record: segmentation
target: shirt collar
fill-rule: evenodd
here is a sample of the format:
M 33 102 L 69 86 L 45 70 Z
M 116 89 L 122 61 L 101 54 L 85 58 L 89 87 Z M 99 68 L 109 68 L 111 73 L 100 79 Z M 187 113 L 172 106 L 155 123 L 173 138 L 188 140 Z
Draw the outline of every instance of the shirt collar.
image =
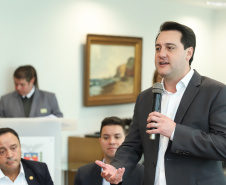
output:
M 182 82 L 185 86 L 186 88 L 191 79 L 194 73 L 194 70 L 191 68 L 190 70 L 184 78 L 180 80 L 182 81 L 179 82 Z
M 20 174 L 24 174 L 25 175 L 22 163 L 20 161 L 20 171 L 18 175 L 19 177 Z M 5 177 L 6 177 L 0 168 L 0 179 L 4 178 Z
M 103 158 L 102 162 L 105 163 L 105 158 Z M 101 166 L 101 171 L 102 173 L 103 169 Z
M 20 173 L 24 174 L 25 175 L 24 169 L 22 163 L 20 161 Z
M 34 94 L 35 90 L 35 86 L 34 85 L 30 92 L 26 95 L 22 95 L 22 98 L 26 98 L 25 97 L 29 98 Z
M 177 83 L 176 87 L 177 91 L 183 86 L 186 88 L 192 77 L 194 73 L 194 71 L 192 67 L 189 72 Z M 165 89 L 163 81 L 165 80 L 163 78 L 162 80 L 161 84 L 162 82 L 164 92 L 169 92 Z
M 0 178 L 1 180 L 4 176 L 5 178 L 5 176 L 0 168 Z

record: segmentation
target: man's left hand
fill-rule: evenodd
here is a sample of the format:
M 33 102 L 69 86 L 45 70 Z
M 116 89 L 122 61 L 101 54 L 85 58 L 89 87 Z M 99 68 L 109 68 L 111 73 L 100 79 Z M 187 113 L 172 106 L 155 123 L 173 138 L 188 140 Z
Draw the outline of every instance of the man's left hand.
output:
M 146 131 L 148 134 L 160 134 L 165 136 L 169 138 L 170 138 L 176 126 L 176 123 L 168 117 L 158 112 L 151 112 L 148 117 L 147 120 L 147 126 L 148 130 Z M 156 129 L 149 130 L 151 128 L 155 128 Z

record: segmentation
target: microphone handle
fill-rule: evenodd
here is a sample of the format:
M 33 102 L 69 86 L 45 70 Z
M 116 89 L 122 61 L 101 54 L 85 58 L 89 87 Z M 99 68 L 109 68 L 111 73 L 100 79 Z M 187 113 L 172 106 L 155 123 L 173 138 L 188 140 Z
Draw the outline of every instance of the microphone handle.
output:
M 157 93 L 154 93 L 154 99 L 153 103 L 152 112 L 156 111 L 157 112 L 161 112 L 161 94 Z M 151 134 L 149 138 L 152 140 L 155 140 L 156 135 L 155 134 Z M 151 130 L 155 129 L 157 128 L 151 128 Z

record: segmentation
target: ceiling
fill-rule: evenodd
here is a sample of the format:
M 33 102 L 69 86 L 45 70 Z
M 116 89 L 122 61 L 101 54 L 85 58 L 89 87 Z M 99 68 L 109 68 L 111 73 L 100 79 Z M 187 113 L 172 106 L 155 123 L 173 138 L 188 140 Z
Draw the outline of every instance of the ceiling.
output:
M 188 4 L 192 4 L 192 5 L 204 7 L 212 9 L 221 9 L 226 8 L 226 0 L 172 0 L 170 1 L 175 1 L 184 3 Z M 209 5 L 206 3 L 207 1 L 211 2 L 212 4 L 212 2 L 217 3 L 221 3 L 225 4 L 223 6 L 219 6 Z

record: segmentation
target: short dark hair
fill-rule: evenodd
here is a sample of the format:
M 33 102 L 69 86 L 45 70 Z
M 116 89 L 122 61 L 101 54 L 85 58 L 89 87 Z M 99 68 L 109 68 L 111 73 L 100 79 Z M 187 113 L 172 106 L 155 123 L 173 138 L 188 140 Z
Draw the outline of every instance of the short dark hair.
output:
M 111 117 L 106 117 L 101 123 L 100 134 L 101 136 L 102 130 L 102 129 L 104 126 L 113 125 L 118 125 L 122 127 L 124 134 L 126 134 L 125 125 L 125 124 L 120 118 L 113 116 Z
M 18 135 L 16 131 L 10 128 L 6 127 L 7 128 L 0 128 L 0 136 L 7 133 L 11 133 L 17 137 L 20 144 L 20 140 Z
M 189 65 L 191 65 L 195 51 L 196 43 L 196 37 L 194 31 L 190 28 L 185 25 L 176 22 L 170 21 L 166 21 L 168 22 L 164 22 L 160 27 L 159 33 L 158 34 L 156 38 L 156 41 L 159 35 L 162 31 L 166 31 L 173 30 L 178 31 L 182 33 L 181 42 L 183 45 L 185 50 L 186 49 L 189 47 L 193 47 L 193 54 L 190 60 L 189 61 Z
M 23 65 L 25 66 L 21 66 L 16 69 L 14 73 L 14 77 L 18 79 L 26 79 L 27 82 L 30 82 L 33 77 L 35 78 L 34 84 L 36 88 L 37 87 L 38 89 L 38 82 L 37 75 L 36 71 L 34 67 L 30 65 Z

